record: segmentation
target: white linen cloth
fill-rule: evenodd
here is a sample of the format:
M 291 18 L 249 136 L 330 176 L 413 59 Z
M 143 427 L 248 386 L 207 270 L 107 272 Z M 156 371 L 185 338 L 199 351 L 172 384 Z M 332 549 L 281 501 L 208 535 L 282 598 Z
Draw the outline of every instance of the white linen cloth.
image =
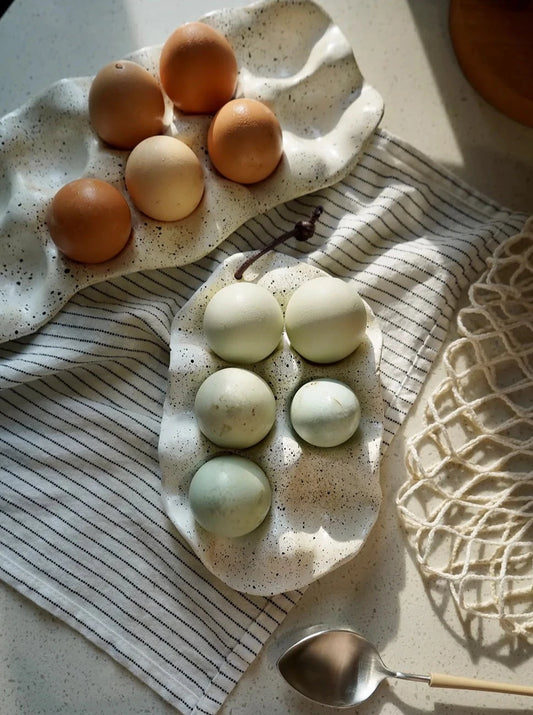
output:
M 210 576 L 180 537 L 161 508 L 157 451 L 159 427 L 166 387 L 170 328 L 173 316 L 222 260 L 236 252 L 257 249 L 290 228 L 319 204 L 325 207 L 314 237 L 306 243 L 293 240 L 277 249 L 353 282 L 378 317 L 385 337 L 381 367 L 385 414 L 384 451 L 417 396 L 444 339 L 461 293 L 485 268 L 485 260 L 503 240 L 520 231 L 527 217 L 499 206 L 474 191 L 399 139 L 378 129 L 353 172 L 337 185 L 280 206 L 246 223 L 210 255 L 192 265 L 131 275 L 87 288 L 75 296 L 56 317 L 33 335 L 0 345 L 0 545 L 0 573 L 5 582 L 63 620 L 107 652 L 185 715 L 216 713 L 251 661 L 302 594 L 296 591 L 271 598 L 251 597 L 233 591 Z

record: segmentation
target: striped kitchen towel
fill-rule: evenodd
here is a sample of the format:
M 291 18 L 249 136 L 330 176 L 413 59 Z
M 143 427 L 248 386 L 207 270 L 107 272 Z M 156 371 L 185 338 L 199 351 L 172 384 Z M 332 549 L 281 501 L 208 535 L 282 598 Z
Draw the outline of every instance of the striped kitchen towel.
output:
M 352 173 L 336 185 L 278 207 L 246 223 L 211 254 L 192 265 L 131 275 L 89 287 L 76 295 L 50 322 L 32 335 L 0 345 L 0 544 L 0 573 L 5 582 L 63 620 L 115 658 L 185 715 L 216 713 L 265 642 L 300 599 L 300 591 L 267 598 L 249 596 L 233 591 L 208 574 L 170 523 L 161 505 L 157 447 L 169 358 L 169 337 L 172 318 L 220 263 L 232 253 L 260 248 L 320 205 L 325 209 L 309 242 L 290 241 L 277 249 L 353 282 L 378 316 L 384 336 L 381 372 L 385 412 L 384 451 L 416 399 L 454 317 L 460 295 L 483 271 L 486 259 L 502 241 L 519 232 L 527 215 L 504 209 L 480 195 L 398 139 L 378 129 Z

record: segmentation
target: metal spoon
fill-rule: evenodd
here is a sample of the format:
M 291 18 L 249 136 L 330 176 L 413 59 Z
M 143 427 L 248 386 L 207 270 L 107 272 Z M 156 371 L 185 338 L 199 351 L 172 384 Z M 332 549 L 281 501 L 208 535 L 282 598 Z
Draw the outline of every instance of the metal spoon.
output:
M 425 682 L 431 687 L 478 690 L 533 696 L 533 687 L 465 678 L 436 673 L 421 675 L 392 671 L 386 667 L 374 646 L 360 635 L 350 629 L 322 630 L 304 637 L 287 649 L 278 661 L 278 668 L 281 674 L 290 685 L 309 699 L 327 706 L 342 708 L 352 707 L 361 703 L 371 696 L 384 679 L 391 677 L 399 679 Z

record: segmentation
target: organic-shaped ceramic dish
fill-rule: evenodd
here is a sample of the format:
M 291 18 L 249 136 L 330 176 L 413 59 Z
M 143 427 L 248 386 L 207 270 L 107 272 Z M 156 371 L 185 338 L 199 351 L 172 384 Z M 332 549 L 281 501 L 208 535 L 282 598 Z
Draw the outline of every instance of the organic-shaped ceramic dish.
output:
M 120 255 L 101 265 L 81 265 L 62 257 L 51 241 L 45 223 L 46 208 L 61 185 L 82 176 L 98 176 L 125 191 L 123 175 L 128 152 L 109 149 L 100 142 L 89 124 L 87 105 L 91 77 L 62 80 L 0 121 L 0 134 L 3 143 L 0 159 L 0 341 L 28 334 L 50 319 L 75 292 L 90 284 L 135 271 L 183 265 L 203 257 L 250 218 L 278 204 L 337 182 L 354 166 L 364 144 L 382 116 L 382 97 L 364 82 L 346 38 L 321 9 L 308 0 L 301 2 L 269 0 L 244 8 L 229 9 L 207 15 L 202 19 L 226 35 L 234 48 L 239 66 L 238 96 L 256 97 L 272 107 L 283 126 L 284 156 L 279 167 L 269 179 L 248 187 L 225 180 L 213 170 L 206 154 L 206 135 L 211 116 L 181 116 L 168 106 L 170 123 L 167 132 L 184 140 L 196 152 L 203 164 L 206 182 L 205 196 L 198 209 L 181 222 L 164 223 L 153 221 L 133 208 L 133 238 Z M 161 46 L 139 50 L 130 56 L 157 76 Z
M 376 519 L 381 501 L 378 469 L 383 422 L 379 372 L 381 333 L 375 318 L 368 307 L 368 324 L 365 340 L 352 355 L 335 364 L 319 365 L 306 362 L 292 350 L 285 335 L 274 353 L 260 363 L 248 367 L 266 380 L 276 395 L 277 410 L 275 425 L 265 440 L 250 448 L 231 452 L 247 457 L 261 466 L 269 478 L 273 492 L 271 510 L 263 523 L 252 533 L 236 539 L 215 537 L 196 524 L 188 503 L 188 489 L 192 476 L 202 463 L 223 452 L 200 433 L 193 411 L 196 391 L 207 376 L 228 365 L 209 350 L 202 329 L 203 314 L 208 301 L 222 287 L 234 281 L 233 273 L 247 255 L 240 254 L 229 257 L 176 316 L 172 326 L 169 383 L 160 432 L 159 453 L 162 476 L 162 497 L 168 516 L 208 569 L 228 585 L 242 592 L 269 595 L 303 587 L 355 555 L 362 546 Z M 353 388 L 361 402 L 362 418 L 356 434 L 342 446 L 326 449 L 311 447 L 297 437 L 291 427 L 288 412 L 291 397 L 301 384 L 318 376 L 340 379 Z M 277 298 L 283 310 L 291 294 L 301 283 L 325 273 L 319 269 L 278 254 L 269 254 L 247 271 L 244 280 L 256 282 L 269 289 Z

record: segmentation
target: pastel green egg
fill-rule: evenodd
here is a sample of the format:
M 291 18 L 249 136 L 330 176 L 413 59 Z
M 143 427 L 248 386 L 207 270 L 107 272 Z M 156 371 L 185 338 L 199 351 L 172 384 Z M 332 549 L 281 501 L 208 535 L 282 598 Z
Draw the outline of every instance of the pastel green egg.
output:
M 189 488 L 189 503 L 196 521 L 206 530 L 216 535 L 233 538 L 245 535 L 257 528 L 264 520 L 270 509 L 272 495 L 269 481 L 265 473 L 255 462 L 237 455 L 225 455 L 212 458 L 201 466 L 194 475 Z

